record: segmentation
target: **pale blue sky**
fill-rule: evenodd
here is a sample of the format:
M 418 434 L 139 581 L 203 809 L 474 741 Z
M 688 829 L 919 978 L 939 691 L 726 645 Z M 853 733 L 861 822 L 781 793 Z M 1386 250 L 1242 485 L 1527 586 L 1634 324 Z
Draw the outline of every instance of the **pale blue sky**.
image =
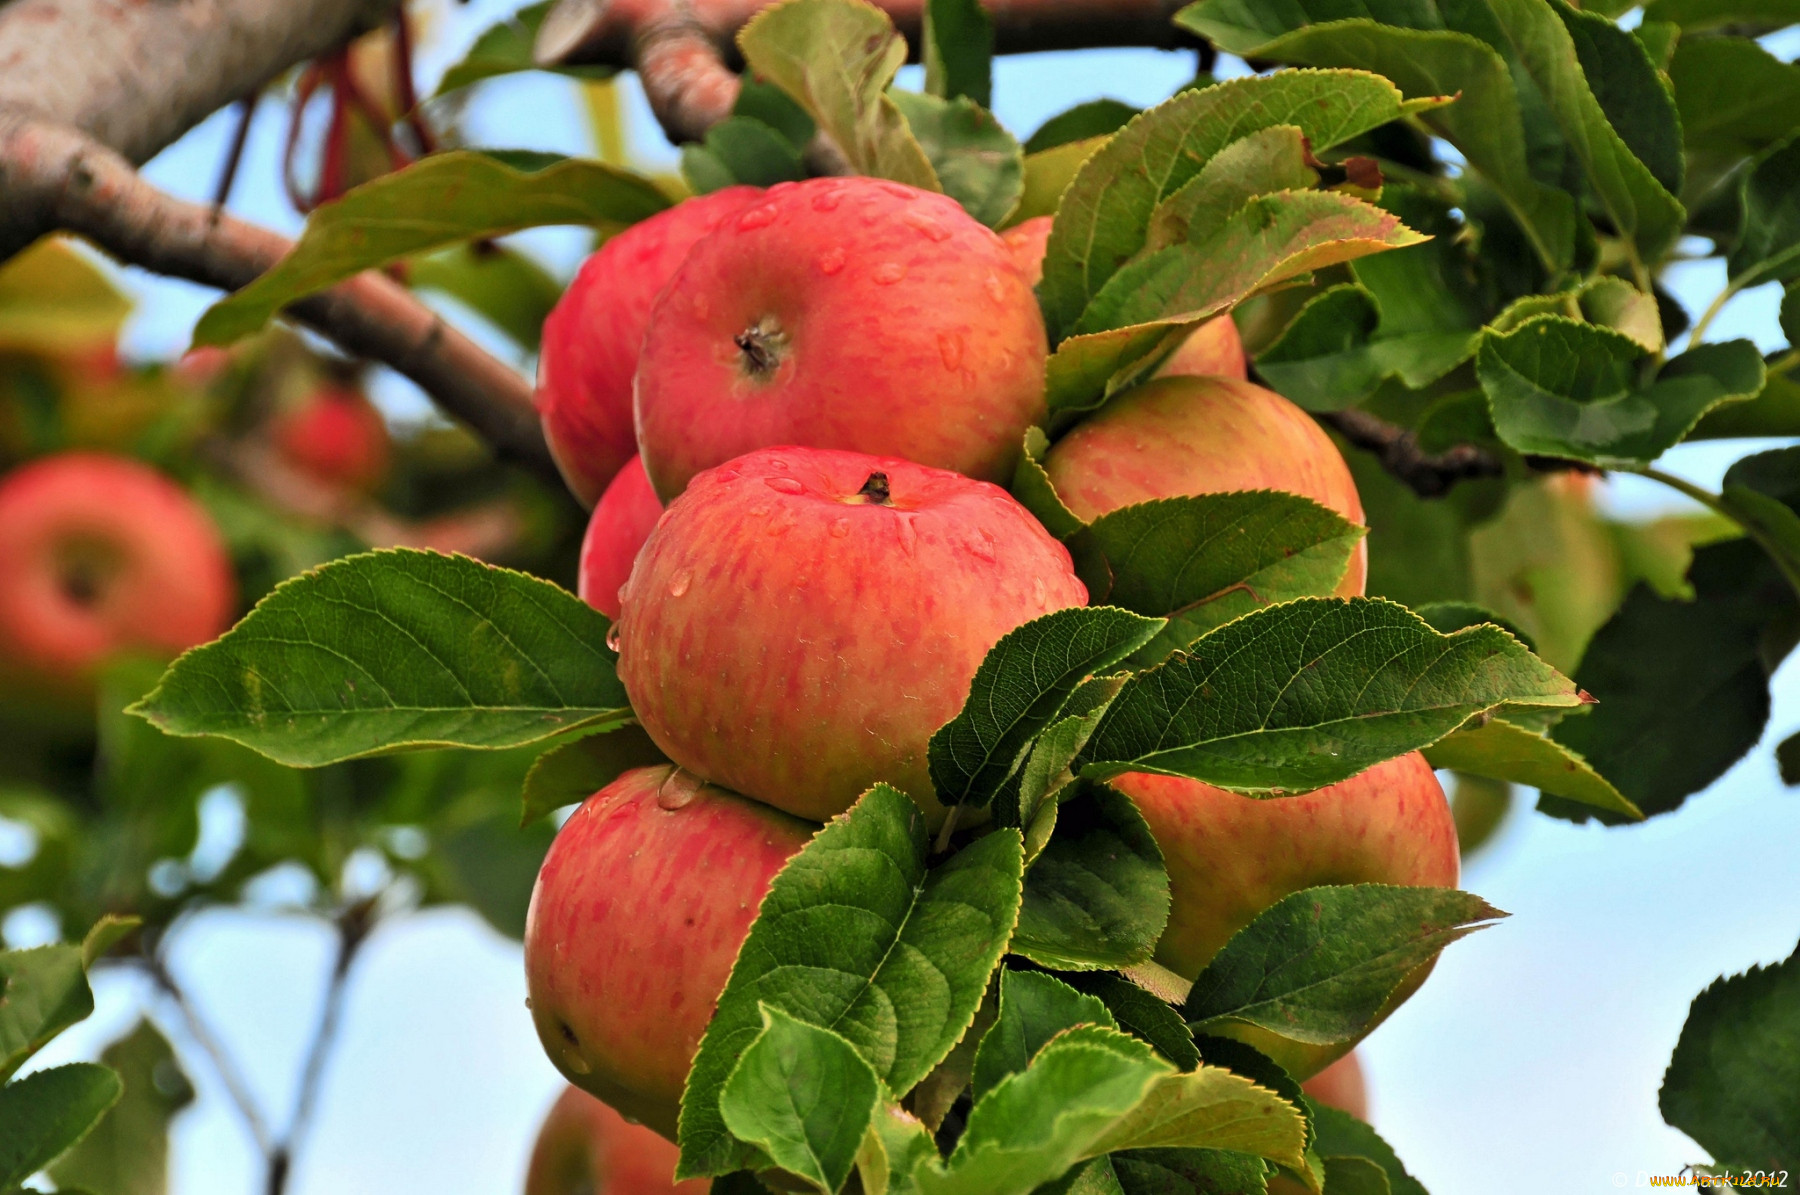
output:
M 1522 1189 L 1577 1192 L 1615 1190 L 1614 1173 L 1670 1173 L 1701 1153 L 1656 1112 L 1656 1089 L 1692 997 L 1717 975 L 1786 957 L 1800 932 L 1800 797 L 1780 786 L 1767 746 L 1800 726 L 1800 692 L 1791 663 L 1780 675 L 1768 743 L 1679 813 L 1628 829 L 1581 828 L 1520 812 L 1467 870 L 1463 884 L 1515 916 L 1449 949 L 1429 983 L 1364 1046 L 1379 1129 L 1436 1195 L 1512 1195 Z M 538 1047 L 525 1010 L 520 950 L 459 910 L 411 915 L 378 931 L 354 972 L 340 1043 L 327 1073 L 321 1112 L 292 1177 L 293 1195 L 484 1195 L 518 1189 L 533 1130 L 560 1083 Z M 281 913 L 218 912 L 190 922 L 174 949 L 173 966 L 238 1055 L 263 1106 L 284 1122 L 301 1053 L 316 1017 L 331 943 L 323 925 Z M 1161 99 L 1192 74 L 1191 57 L 1136 50 L 1003 59 L 996 74 L 996 110 L 1021 134 L 1072 103 L 1104 94 L 1139 104 Z M 203 1099 L 176 1123 L 174 1195 L 238 1195 L 258 1189 L 258 1164 L 212 1073 L 193 1065 Z M 570 84 L 531 75 L 487 84 L 474 130 L 478 144 L 587 153 L 588 139 Z M 126 334 L 133 355 L 165 359 L 181 351 L 208 291 L 127 272 L 141 305 Z M 264 104 L 232 206 L 246 217 L 291 232 L 299 224 L 276 185 L 281 112 Z M 217 116 L 149 165 L 157 183 L 194 198 L 209 194 L 227 131 Z M 147 995 L 133 979 L 102 976 L 99 1013 L 53 1048 L 49 1061 L 90 1054 L 132 1019 Z M 451 11 L 426 55 L 431 76 L 513 0 L 479 0 Z M 1750 335 L 1766 348 L 1780 343 L 1772 291 L 1743 295 L 1717 324 L 1716 336 Z M 1668 467 L 1711 485 L 1743 446 L 1678 449 Z M 1678 506 L 1651 482 L 1612 485 L 1608 506 L 1638 515 Z M 1723 274 L 1711 264 L 1684 267 L 1673 283 L 1690 310 L 1704 306 Z M 646 161 L 673 160 L 633 89 L 631 140 Z M 580 237 L 550 230 L 527 238 L 531 247 L 566 273 Z M 422 400 L 402 380 L 380 383 L 382 402 L 402 417 L 422 414 Z

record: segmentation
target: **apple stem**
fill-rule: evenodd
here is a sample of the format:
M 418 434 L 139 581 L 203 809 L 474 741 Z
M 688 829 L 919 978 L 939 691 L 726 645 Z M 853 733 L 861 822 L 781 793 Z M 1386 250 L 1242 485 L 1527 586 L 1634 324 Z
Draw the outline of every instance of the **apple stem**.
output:
M 858 492 L 858 496 L 865 498 L 875 504 L 888 506 L 891 502 L 891 492 L 888 474 L 878 471 L 870 474 Z
M 786 342 L 786 336 L 772 319 L 764 318 L 735 336 L 734 342 L 744 356 L 746 367 L 751 377 L 761 380 L 772 374 L 780 364 Z
M 960 803 L 951 807 L 934 845 L 934 854 L 944 854 L 949 848 L 950 840 L 957 822 L 962 805 Z M 885 476 L 876 473 L 875 477 L 882 477 L 885 484 Z

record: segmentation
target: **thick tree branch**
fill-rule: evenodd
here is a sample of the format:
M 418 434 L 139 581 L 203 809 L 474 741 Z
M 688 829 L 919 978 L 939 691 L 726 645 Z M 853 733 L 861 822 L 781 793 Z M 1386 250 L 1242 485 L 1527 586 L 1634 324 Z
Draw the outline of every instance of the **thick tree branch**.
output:
M 1318 414 L 1319 420 L 1340 433 L 1351 445 L 1374 454 L 1388 472 L 1408 485 L 1423 498 L 1442 497 L 1459 481 L 1504 475 L 1504 468 L 1499 458 L 1474 445 L 1462 444 L 1432 455 L 1422 451 L 1411 431 L 1387 422 L 1367 412 L 1353 409 Z
M 0 111 L 0 245 L 13 233 L 31 237 L 54 228 L 77 233 L 125 262 L 222 289 L 237 289 L 259 276 L 292 247 L 285 238 L 201 205 L 176 199 L 148 184 L 122 157 L 71 128 L 34 122 Z M 387 364 L 419 384 L 448 413 L 464 422 L 503 457 L 553 479 L 557 475 L 543 442 L 526 380 L 449 326 L 397 283 L 375 272 L 366 274 L 293 305 L 289 314 L 331 338 L 349 352 Z

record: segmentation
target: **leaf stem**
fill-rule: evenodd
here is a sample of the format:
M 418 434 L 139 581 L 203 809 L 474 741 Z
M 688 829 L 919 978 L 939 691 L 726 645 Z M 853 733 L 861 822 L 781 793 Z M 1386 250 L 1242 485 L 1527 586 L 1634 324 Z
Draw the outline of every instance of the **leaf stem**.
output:
M 1689 331 L 1687 345 L 1690 348 L 1702 343 L 1705 333 L 1727 303 L 1738 293 L 1739 287 L 1736 282 L 1728 282 L 1698 319 Z
M 1788 553 L 1780 547 L 1757 520 L 1749 518 L 1722 497 L 1683 479 L 1650 466 L 1644 466 L 1628 470 L 1658 482 L 1681 493 L 1742 528 L 1746 535 L 1760 546 L 1798 594 L 1800 594 L 1800 574 L 1795 568 Z

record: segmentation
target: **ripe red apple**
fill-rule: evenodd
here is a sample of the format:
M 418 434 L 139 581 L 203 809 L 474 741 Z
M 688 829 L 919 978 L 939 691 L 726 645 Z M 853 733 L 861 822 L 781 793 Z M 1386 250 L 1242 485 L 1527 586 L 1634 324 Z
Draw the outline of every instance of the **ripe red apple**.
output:
M 699 472 L 766 445 L 797 444 L 896 456 L 990 481 L 1009 479 L 1026 429 L 1043 417 L 1046 337 L 1036 298 L 1001 239 L 948 197 L 862 176 L 777 185 L 697 244 L 652 311 L 635 384 L 638 442 L 657 493 L 670 500 Z
M 294 408 L 279 415 L 272 430 L 274 441 L 284 459 L 301 472 L 333 487 L 362 490 L 376 486 L 386 474 L 391 456 L 391 438 L 384 419 L 364 395 L 345 386 L 327 385 L 313 392 Z
M 902 460 L 825 449 L 779 448 L 753 452 L 695 478 L 654 529 L 623 591 L 619 629 L 620 675 L 644 728 L 671 759 L 706 778 L 802 817 L 824 820 L 846 809 L 875 781 L 889 781 L 913 797 L 936 823 L 944 817 L 930 780 L 925 750 L 931 733 L 958 713 L 985 653 L 1004 633 L 1033 618 L 1087 601 L 1066 550 L 1015 500 L 996 486 Z
M 1364 516 L 1354 481 L 1339 451 L 1313 419 L 1287 399 L 1253 383 L 1221 377 L 1170 377 L 1157 379 L 1129 391 L 1080 424 L 1052 446 L 1043 464 L 1060 497 L 1077 516 L 1088 521 L 1121 507 L 1160 498 L 1240 490 L 1275 489 L 1305 496 L 1359 524 Z M 1360 544 L 1336 592 L 1341 596 L 1361 596 L 1366 574 L 1366 548 Z
M 1029 219 L 1001 233 L 1002 238 L 1013 256 L 1015 263 L 1034 288 L 1041 281 L 1043 272 L 1042 265 L 1054 217 L 1046 215 Z
M 711 1187 L 709 1180 L 673 1181 L 679 1152 L 675 1145 L 643 1125 L 632 1124 L 604 1102 L 573 1086 L 566 1088 L 553 1105 L 537 1137 L 528 1168 L 524 1195 L 700 1195 Z
M 664 509 L 645 475 L 640 457 L 633 457 L 609 484 L 593 511 L 582 544 L 579 563 L 578 594 L 589 604 L 616 621 L 620 612 L 619 590 L 629 576 L 636 557 Z
M 684 1080 L 740 947 L 776 872 L 808 841 L 817 827 L 665 765 L 631 770 L 587 800 L 562 827 L 545 858 L 532 894 L 523 941 L 532 1017 L 551 1061 L 576 1085 L 672 1139 Z
M 1191 981 L 1235 933 L 1279 899 L 1308 887 L 1362 883 L 1454 888 L 1460 871 L 1455 827 L 1444 792 L 1423 756 L 1413 753 L 1385 762 L 1349 779 L 1305 795 L 1258 799 L 1232 793 L 1191 779 L 1129 772 L 1109 782 L 1138 806 L 1162 850 L 1171 885 L 1172 904 L 1168 923 L 1156 951 L 1156 961 Z M 1274 1048 L 1254 1030 L 1245 1030 L 1244 1039 L 1273 1055 L 1301 1079 L 1318 1071 L 1355 1044 Z M 1395 1007 L 1424 979 L 1421 973 L 1401 988 L 1392 1003 Z
M 1367 1122 L 1369 1118 L 1367 1086 L 1358 1054 L 1353 1050 L 1301 1084 L 1303 1091 L 1314 1102 L 1339 1109 Z
M 637 453 L 632 406 L 632 383 L 652 304 L 695 244 L 721 221 L 761 195 L 759 187 L 735 186 L 688 200 L 632 226 L 607 241 L 587 259 L 543 325 L 536 402 L 551 451 L 570 489 L 588 506 L 595 504 L 614 475 Z

